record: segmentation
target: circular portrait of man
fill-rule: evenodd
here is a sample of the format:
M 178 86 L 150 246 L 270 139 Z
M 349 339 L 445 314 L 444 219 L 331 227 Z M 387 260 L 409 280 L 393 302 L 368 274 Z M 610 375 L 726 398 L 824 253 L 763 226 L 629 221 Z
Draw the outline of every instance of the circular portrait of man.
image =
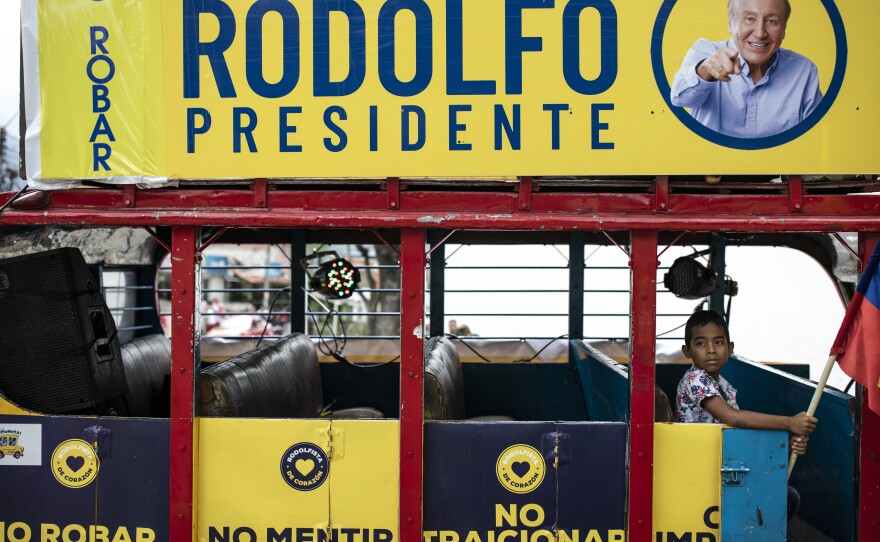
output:
M 766 148 L 790 141 L 812 127 L 827 110 L 839 89 L 845 63 L 846 46 L 839 14 L 831 0 L 803 0 L 792 6 L 790 0 L 666 0 L 655 30 L 655 46 L 661 33 L 664 77 L 660 92 L 668 92 L 666 99 L 678 116 L 701 135 L 720 144 L 741 148 Z

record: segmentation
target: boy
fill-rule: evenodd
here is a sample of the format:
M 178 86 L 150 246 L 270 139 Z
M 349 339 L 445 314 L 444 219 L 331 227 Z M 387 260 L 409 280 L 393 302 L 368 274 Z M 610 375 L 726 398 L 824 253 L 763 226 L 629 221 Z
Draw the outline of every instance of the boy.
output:
M 700 310 L 694 313 L 685 324 L 685 345 L 681 348 L 684 355 L 694 363 L 685 373 L 678 386 L 676 401 L 676 420 L 683 423 L 724 423 L 733 427 L 755 429 L 784 430 L 789 432 L 792 451 L 800 455 L 805 454 L 809 435 L 814 430 L 818 420 L 802 412 L 790 417 L 740 410 L 736 401 L 737 391 L 720 374 L 734 348 L 734 343 L 730 341 L 728 327 L 723 317 L 715 311 Z M 798 507 L 800 499 L 796 491 L 789 487 L 788 518 L 792 518 Z
M 688 320 L 685 327 L 685 344 L 682 348 L 684 355 L 693 362 L 679 383 L 676 401 L 676 416 L 678 422 L 691 423 L 721 423 L 740 428 L 786 430 L 794 436 L 792 449 L 799 454 L 805 453 L 807 436 L 815 429 L 817 419 L 802 412 L 794 416 L 782 416 L 739 410 L 736 400 L 736 390 L 719 374 L 733 351 L 734 343 L 729 340 L 729 332 L 724 318 L 715 311 L 702 310 L 694 313 Z

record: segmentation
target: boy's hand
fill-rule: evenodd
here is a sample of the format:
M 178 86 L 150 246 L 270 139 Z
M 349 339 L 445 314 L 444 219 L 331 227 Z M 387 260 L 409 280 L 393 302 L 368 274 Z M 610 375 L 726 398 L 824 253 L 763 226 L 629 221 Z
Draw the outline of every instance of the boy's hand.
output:
M 809 438 L 808 436 L 792 436 L 790 439 L 791 450 L 798 455 L 802 455 L 806 453 L 807 446 Z
M 797 436 L 807 436 L 812 433 L 818 423 L 818 419 L 812 416 L 808 416 L 804 411 L 791 417 L 791 425 L 790 432 Z

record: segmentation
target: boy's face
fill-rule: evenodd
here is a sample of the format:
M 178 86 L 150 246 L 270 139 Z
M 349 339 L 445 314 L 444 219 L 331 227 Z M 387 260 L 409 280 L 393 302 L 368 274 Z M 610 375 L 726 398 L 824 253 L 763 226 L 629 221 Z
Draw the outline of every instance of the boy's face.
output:
M 700 327 L 694 327 L 692 331 L 692 337 L 689 345 L 684 345 L 681 349 L 687 358 L 691 359 L 696 367 L 704 370 L 714 378 L 718 378 L 720 371 L 727 362 L 729 355 L 733 353 L 734 344 L 725 338 L 724 330 L 718 325 L 710 322 Z

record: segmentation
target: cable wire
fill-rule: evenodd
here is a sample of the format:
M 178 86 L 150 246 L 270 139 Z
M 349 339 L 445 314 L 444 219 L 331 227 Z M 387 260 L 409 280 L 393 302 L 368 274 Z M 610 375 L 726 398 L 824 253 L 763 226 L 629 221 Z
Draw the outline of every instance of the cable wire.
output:
M 258 341 L 255 347 L 259 347 L 270 323 L 273 309 L 280 295 L 286 291 L 289 293 L 290 291 L 290 287 L 286 287 L 277 291 L 271 302 L 263 329 L 261 333 Z
M 568 334 L 563 334 L 552 339 L 543 347 L 530 358 L 525 358 L 514 360 L 511 363 L 530 363 L 535 359 L 547 348 L 556 341 L 568 337 Z M 457 339 L 461 343 L 479 358 L 488 363 L 497 363 L 485 357 L 465 341 L 461 336 L 445 333 L 444 337 Z
M 329 356 L 338 361 L 354 367 L 367 369 L 380 367 L 401 359 L 399 355 L 389 360 L 375 364 L 360 364 L 352 362 L 345 357 L 342 352 L 347 341 L 344 323 L 339 312 L 334 309 L 331 309 L 326 305 L 311 292 L 304 288 L 303 291 L 320 305 L 327 313 L 325 316 L 323 325 L 319 325 L 313 313 L 309 315 L 313 323 L 318 334 L 318 349 L 324 356 Z M 333 342 L 333 348 L 329 345 L 324 337 L 324 330 L 328 329 L 330 320 L 333 316 L 337 317 L 341 333 L 341 337 L 337 337 L 335 332 L 330 327 L 331 338 Z

